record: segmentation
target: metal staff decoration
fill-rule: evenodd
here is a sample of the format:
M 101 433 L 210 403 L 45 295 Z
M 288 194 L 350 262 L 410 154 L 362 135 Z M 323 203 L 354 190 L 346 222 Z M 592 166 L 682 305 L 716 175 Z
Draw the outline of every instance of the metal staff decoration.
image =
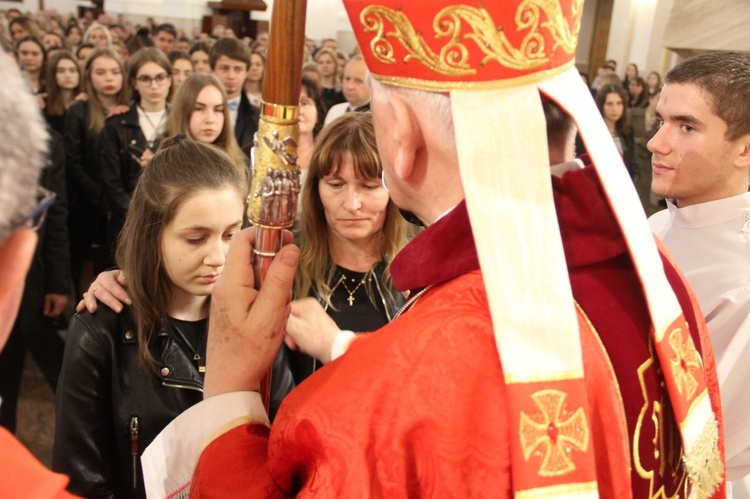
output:
M 299 168 L 297 160 L 299 101 L 303 55 L 306 8 L 306 0 L 275 0 L 272 13 L 266 70 L 260 120 L 253 150 L 252 173 L 247 212 L 248 218 L 256 228 L 256 240 L 253 263 L 257 289 L 261 286 L 271 262 L 283 244 L 282 233 L 293 225 L 296 213 L 297 200 L 301 189 Z M 262 379 L 260 391 L 266 409 L 270 408 L 271 382 L 271 371 Z

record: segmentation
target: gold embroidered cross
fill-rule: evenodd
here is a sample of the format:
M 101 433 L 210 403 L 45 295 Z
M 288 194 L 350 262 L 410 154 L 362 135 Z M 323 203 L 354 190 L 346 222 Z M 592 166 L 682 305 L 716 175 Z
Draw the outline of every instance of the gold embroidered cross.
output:
M 575 470 L 576 466 L 570 456 L 574 449 L 586 452 L 588 447 L 589 433 L 585 414 L 581 406 L 573 412 L 568 412 L 565 408 L 566 393 L 558 390 L 543 390 L 533 394 L 532 398 L 538 409 L 532 417 L 522 411 L 520 421 L 520 436 L 524 457 L 527 461 L 532 455 L 543 456 L 539 476 L 560 476 Z
M 701 368 L 701 360 L 697 351 L 691 346 L 689 337 L 685 339 L 685 335 L 689 334 L 687 329 L 677 328 L 671 332 L 668 341 L 675 355 L 671 362 L 672 369 L 675 383 L 680 393 L 688 400 L 692 398 L 698 386 L 698 384 L 692 372 Z

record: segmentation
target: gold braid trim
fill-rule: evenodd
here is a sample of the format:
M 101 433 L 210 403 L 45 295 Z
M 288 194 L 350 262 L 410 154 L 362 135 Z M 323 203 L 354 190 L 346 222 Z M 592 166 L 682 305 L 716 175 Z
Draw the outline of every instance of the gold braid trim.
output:
M 684 451 L 683 462 L 691 482 L 691 488 L 690 497 L 702 499 L 711 497 L 718 489 L 723 481 L 724 467 L 718 445 L 718 424 L 715 418 L 711 418 L 705 426 L 689 452 Z

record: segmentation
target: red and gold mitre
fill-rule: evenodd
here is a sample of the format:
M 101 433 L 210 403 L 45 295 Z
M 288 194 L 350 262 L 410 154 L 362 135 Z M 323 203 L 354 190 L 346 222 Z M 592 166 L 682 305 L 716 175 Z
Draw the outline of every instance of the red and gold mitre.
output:
M 389 0 L 374 2 L 353 0 L 345 2 L 361 49 L 370 71 L 379 81 L 411 88 L 439 91 L 467 88 L 491 88 L 544 78 L 573 66 L 583 6 L 583 0 L 527 0 L 522 2 L 494 1 L 458 4 L 453 0 L 437 0 L 433 2 L 402 0 Z
M 721 489 L 724 479 L 717 419 L 708 396 L 702 368 L 690 335 L 676 333 L 685 323 L 679 303 L 666 277 L 662 261 L 631 180 L 591 95 L 573 66 L 584 0 L 501 0 L 460 3 L 456 0 L 343 0 L 361 50 L 372 76 L 382 84 L 449 95 L 460 174 L 479 258 L 507 389 L 512 429 L 512 479 L 515 497 L 596 497 L 598 493 L 582 357 L 580 333 L 552 194 L 546 124 L 541 97 L 553 100 L 574 119 L 619 225 L 641 282 L 653 327 L 652 335 L 682 438 L 685 464 L 695 497 L 709 497 Z M 559 445 L 563 422 L 568 440 L 565 446 Z M 687 375 L 685 358 L 694 359 Z M 688 376 L 693 382 L 686 390 Z

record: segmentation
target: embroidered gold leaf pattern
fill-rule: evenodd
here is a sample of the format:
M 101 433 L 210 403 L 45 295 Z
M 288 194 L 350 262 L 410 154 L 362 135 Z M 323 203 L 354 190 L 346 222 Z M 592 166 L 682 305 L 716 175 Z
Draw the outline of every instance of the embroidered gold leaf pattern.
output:
M 520 421 L 520 432 L 521 444 L 525 460 L 530 459 L 534 455 L 542 456 L 542 462 L 538 475 L 547 477 L 564 475 L 575 470 L 576 466 L 571 457 L 572 451 L 576 449 L 584 452 L 588 449 L 589 433 L 586 417 L 581 406 L 573 412 L 568 412 L 565 407 L 566 393 L 558 390 L 543 390 L 533 394 L 532 398 L 538 410 L 531 417 L 522 411 Z
M 415 29 L 407 17 L 400 11 L 377 5 L 367 7 L 359 14 L 366 33 L 376 33 L 369 45 L 373 56 L 383 64 L 397 64 L 392 40 L 399 43 L 405 50 L 407 54 L 401 62 L 405 63 L 413 59 L 435 72 L 451 76 L 461 76 L 475 74 L 477 69 L 470 65 L 469 58 L 471 47 L 466 45 L 465 41 L 472 41 L 485 55 L 479 65 L 494 61 L 507 68 L 518 70 L 528 70 L 544 65 L 558 48 L 569 54 L 574 53 L 580 26 L 583 0 L 574 0 L 572 8 L 573 26 L 569 25 L 559 3 L 554 0 L 525 0 L 516 12 L 514 29 L 527 32 L 519 47 L 515 47 L 505 34 L 506 27 L 497 26 L 487 10 L 463 5 L 445 7 L 437 14 L 433 22 L 434 39 L 448 39 L 437 54 L 426 42 L 421 32 Z M 556 43 L 548 51 L 541 30 L 546 30 Z M 387 29 L 388 24 L 393 30 Z
M 687 335 L 688 333 L 687 329 L 676 328 L 670 335 L 668 341 L 675 355 L 671 362 L 675 383 L 680 393 L 688 400 L 693 397 L 698 386 L 693 371 L 701 369 L 701 360 L 697 351 L 689 344 Z

